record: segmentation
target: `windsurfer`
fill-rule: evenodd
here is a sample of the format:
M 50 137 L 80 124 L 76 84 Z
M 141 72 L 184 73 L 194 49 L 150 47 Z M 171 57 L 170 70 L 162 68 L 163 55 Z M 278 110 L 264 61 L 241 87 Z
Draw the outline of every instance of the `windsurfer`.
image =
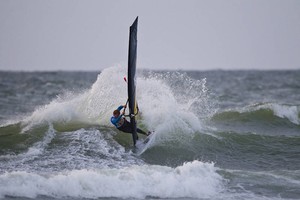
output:
M 133 131 L 130 122 L 128 122 L 124 116 L 126 107 L 126 105 L 120 105 L 117 109 L 113 111 L 113 116 L 111 118 L 111 123 L 116 126 L 117 129 L 123 132 L 130 133 L 134 132 Z M 150 135 L 151 132 L 149 132 L 147 133 L 142 130 L 138 128 L 137 127 L 137 132 L 147 136 Z M 125 109 L 121 112 L 123 113 L 119 112 L 124 108 Z

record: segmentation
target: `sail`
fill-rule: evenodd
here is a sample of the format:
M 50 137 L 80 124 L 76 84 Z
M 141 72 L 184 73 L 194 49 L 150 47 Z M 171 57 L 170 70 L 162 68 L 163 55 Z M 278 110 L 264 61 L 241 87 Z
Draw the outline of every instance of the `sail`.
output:
M 136 69 L 137 49 L 137 33 L 138 17 L 137 17 L 132 25 L 131 27 L 130 25 L 129 44 L 128 65 L 128 83 L 127 81 L 128 87 L 128 102 L 130 121 L 133 131 L 132 136 L 134 145 L 136 144 L 137 136 L 136 124 L 135 115 L 136 115 L 138 111 L 136 99 L 136 76 L 135 78 L 136 73 Z

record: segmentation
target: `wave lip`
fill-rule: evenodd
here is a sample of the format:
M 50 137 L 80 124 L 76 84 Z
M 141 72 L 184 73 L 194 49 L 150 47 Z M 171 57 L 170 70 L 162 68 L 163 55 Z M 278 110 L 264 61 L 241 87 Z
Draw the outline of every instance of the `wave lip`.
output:
M 35 198 L 41 195 L 56 197 L 104 198 L 108 197 L 119 198 L 145 198 L 149 197 L 168 198 L 178 198 L 182 197 L 195 198 L 203 198 L 210 197 L 217 194 L 223 189 L 222 177 L 216 173 L 216 169 L 212 163 L 203 163 L 199 161 L 193 161 L 174 168 L 163 166 L 150 166 L 146 165 L 138 166 L 136 165 L 129 167 L 117 169 L 77 170 L 71 171 L 64 173 L 48 175 L 42 175 L 25 172 L 13 172 L 0 175 L 0 187 L 1 185 L 0 197 L 10 196 L 19 197 Z

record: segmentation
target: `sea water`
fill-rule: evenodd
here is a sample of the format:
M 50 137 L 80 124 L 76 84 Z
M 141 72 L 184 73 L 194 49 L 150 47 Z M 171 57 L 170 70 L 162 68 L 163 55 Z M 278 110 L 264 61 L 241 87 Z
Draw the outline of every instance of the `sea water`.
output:
M 110 122 L 112 111 L 127 102 L 127 86 L 123 79 L 126 74 L 125 67 L 118 66 L 105 69 L 101 72 L 0 72 L 0 199 L 135 199 L 300 199 L 300 71 L 175 71 L 159 71 L 139 70 L 137 80 L 137 98 L 140 111 L 138 119 L 138 128 L 155 132 L 150 142 L 140 152 L 133 148 L 131 135 L 119 132 Z

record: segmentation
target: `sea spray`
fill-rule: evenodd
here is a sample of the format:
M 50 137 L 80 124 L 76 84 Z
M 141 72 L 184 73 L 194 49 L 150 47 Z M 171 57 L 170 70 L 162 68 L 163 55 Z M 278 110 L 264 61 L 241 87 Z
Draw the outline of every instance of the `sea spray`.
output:
M 202 127 L 200 118 L 211 115 L 210 109 L 212 102 L 209 98 L 208 90 L 205 85 L 206 80 L 194 80 L 184 74 L 178 72 L 173 74 L 154 75 L 148 76 L 141 73 L 137 81 L 137 97 L 141 115 L 138 122 L 147 129 L 156 131 L 156 137 L 162 137 L 168 140 L 174 137 L 178 139 L 178 133 L 184 133 L 190 136 L 197 131 L 201 130 Z M 105 69 L 99 74 L 97 79 L 91 88 L 77 94 L 69 92 L 58 97 L 48 104 L 37 108 L 31 115 L 23 120 L 24 127 L 22 132 L 25 132 L 34 126 L 45 123 L 52 122 L 67 123 L 78 122 L 103 125 L 112 127 L 109 120 L 112 112 L 117 106 L 125 104 L 127 100 L 127 86 L 123 79 L 124 75 L 126 71 L 124 67 L 118 66 Z
M 154 129 L 156 133 L 154 137 L 158 140 L 162 141 L 187 139 L 193 137 L 194 133 L 203 129 L 202 121 L 206 118 L 206 119 L 214 113 L 213 102 L 210 97 L 210 94 L 206 86 L 206 79 L 196 80 L 189 77 L 186 73 L 178 72 L 147 72 L 143 71 L 143 77 L 139 80 L 138 91 L 142 90 L 142 92 L 138 93 L 140 101 L 139 105 L 142 109 L 142 122 L 147 123 L 149 128 L 153 130 Z

